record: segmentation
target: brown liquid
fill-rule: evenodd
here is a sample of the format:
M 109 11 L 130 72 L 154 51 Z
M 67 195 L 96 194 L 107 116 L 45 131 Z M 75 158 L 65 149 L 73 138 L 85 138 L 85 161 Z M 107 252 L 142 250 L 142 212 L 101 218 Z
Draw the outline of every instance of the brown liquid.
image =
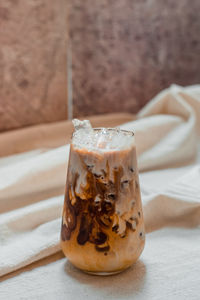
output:
M 79 149 L 71 145 L 65 200 L 64 204 L 61 234 L 61 245 L 65 254 L 74 265 L 86 271 L 101 272 L 111 272 L 123 269 L 129 266 L 137 260 L 144 247 L 144 226 L 139 187 L 137 169 L 135 149 L 134 145 L 128 149 L 115 151 L 111 150 L 99 153 L 85 149 Z

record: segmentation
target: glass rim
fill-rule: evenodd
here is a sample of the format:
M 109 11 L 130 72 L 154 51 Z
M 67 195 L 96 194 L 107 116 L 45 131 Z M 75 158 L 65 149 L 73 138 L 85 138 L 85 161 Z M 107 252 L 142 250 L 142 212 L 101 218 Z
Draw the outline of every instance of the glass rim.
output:
M 100 130 L 107 129 L 105 130 L 116 132 L 116 130 L 120 130 L 118 131 L 124 133 L 124 136 L 126 136 L 130 138 L 135 138 L 135 135 L 133 131 L 129 130 L 122 129 L 117 127 L 95 127 L 91 129 L 95 130 L 93 131 L 95 132 L 99 132 Z M 73 145 L 74 134 L 75 136 L 76 131 L 72 132 L 72 133 L 70 141 L 70 145 L 72 143 Z
M 95 131 L 99 131 L 103 129 L 105 129 L 111 131 L 115 131 L 116 129 L 120 131 L 121 132 L 123 132 L 132 136 L 133 136 L 135 135 L 133 131 L 129 130 L 125 130 L 117 127 L 94 127 L 93 130 Z

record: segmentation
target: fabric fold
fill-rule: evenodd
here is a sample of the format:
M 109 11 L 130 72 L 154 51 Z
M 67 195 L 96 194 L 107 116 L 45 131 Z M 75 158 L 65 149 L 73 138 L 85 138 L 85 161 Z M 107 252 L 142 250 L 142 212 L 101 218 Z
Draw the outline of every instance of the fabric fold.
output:
M 137 121 L 124 124 L 121 128 L 134 131 L 136 136 L 136 140 L 139 157 L 139 169 L 143 171 L 152 169 L 176 166 L 190 161 L 196 155 L 198 142 L 197 137 L 199 130 L 198 126 L 200 117 L 200 98 L 193 97 L 193 91 L 192 87 L 188 88 L 184 88 L 174 85 L 159 94 L 139 112 Z M 197 96 L 197 88 L 195 85 L 194 88 Z

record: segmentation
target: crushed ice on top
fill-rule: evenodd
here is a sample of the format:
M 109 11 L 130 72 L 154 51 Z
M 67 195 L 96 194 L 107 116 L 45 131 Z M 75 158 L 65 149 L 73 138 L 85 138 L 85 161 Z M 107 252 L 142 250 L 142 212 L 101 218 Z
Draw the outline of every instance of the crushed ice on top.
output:
M 91 125 L 90 121 L 88 120 L 81 121 L 77 119 L 72 120 L 75 130 L 73 134 L 73 143 L 76 147 L 81 148 L 86 148 L 89 150 L 94 150 L 105 151 L 110 149 L 114 149 L 118 150 L 120 149 L 124 149 L 128 147 L 132 144 L 132 139 L 130 135 L 130 134 L 120 130 L 119 128 L 113 128 L 113 130 L 110 130 L 106 128 L 100 128 L 100 130 L 94 130 Z

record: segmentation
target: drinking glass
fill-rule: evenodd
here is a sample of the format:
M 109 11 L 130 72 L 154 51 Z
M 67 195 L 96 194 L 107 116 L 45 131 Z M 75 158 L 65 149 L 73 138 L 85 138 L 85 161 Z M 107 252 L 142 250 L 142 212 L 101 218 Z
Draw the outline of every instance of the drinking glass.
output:
M 63 209 L 61 232 L 61 246 L 65 255 L 74 266 L 88 273 L 99 275 L 107 275 L 121 272 L 137 261 L 144 247 L 145 238 L 144 225 L 136 156 L 135 138 L 133 132 L 111 128 L 107 129 L 98 128 L 94 129 L 95 134 L 100 136 L 99 142 L 95 147 L 91 148 L 84 138 L 77 144 L 73 136 L 71 141 L 65 197 Z M 111 146 L 107 147 L 107 139 Z M 122 139 L 118 139 L 119 133 Z

